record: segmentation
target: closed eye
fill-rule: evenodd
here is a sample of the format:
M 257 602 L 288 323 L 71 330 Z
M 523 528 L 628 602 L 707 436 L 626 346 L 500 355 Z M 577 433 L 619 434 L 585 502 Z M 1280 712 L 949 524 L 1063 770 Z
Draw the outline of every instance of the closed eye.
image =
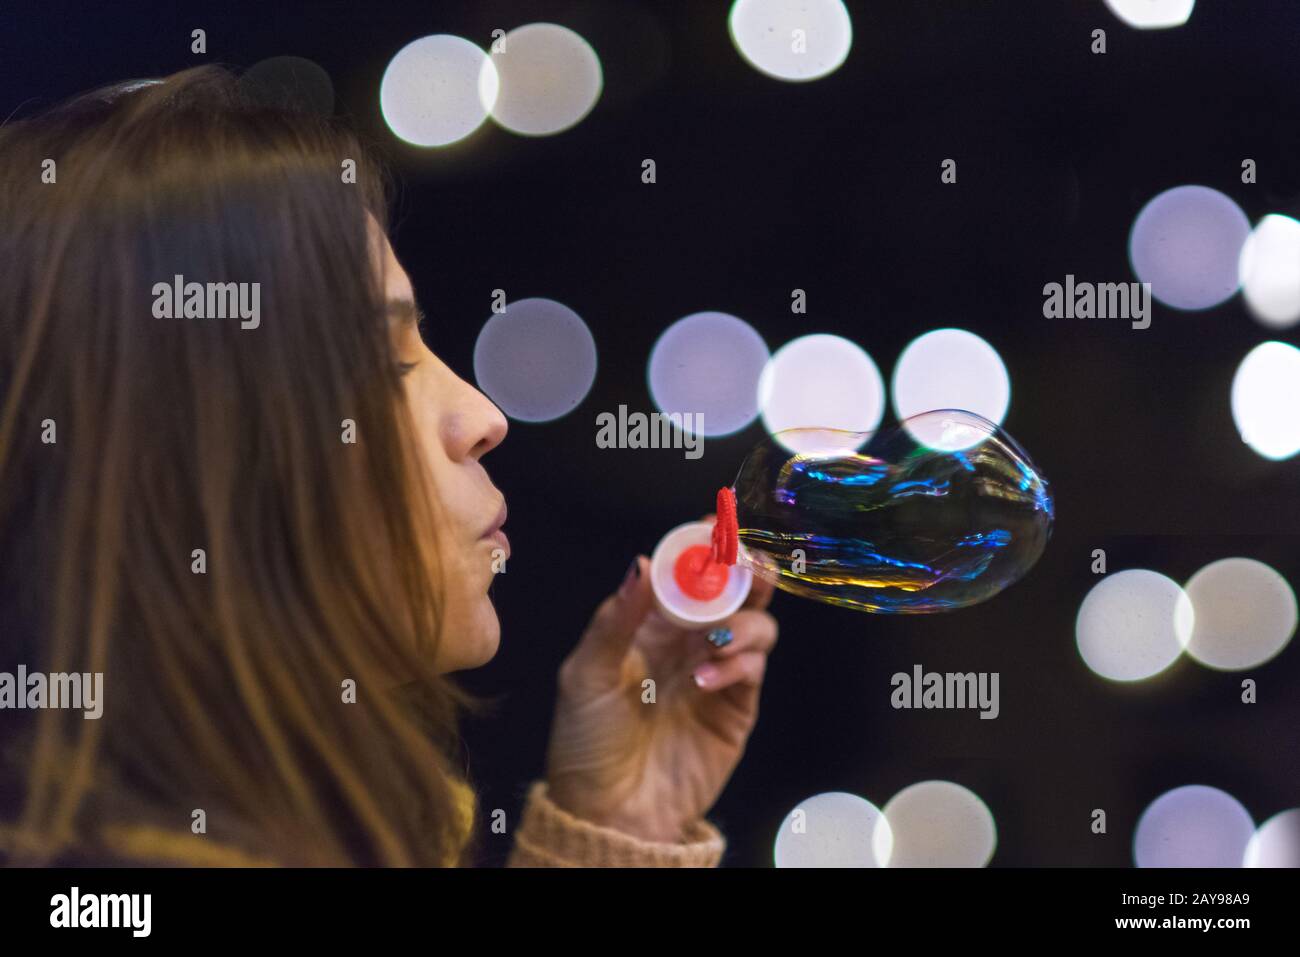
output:
M 423 334 L 427 327 L 425 320 L 427 315 L 410 299 L 394 299 L 387 302 L 387 311 L 390 322 L 400 327 L 404 325 L 415 326 L 417 334 L 423 339 Z M 403 362 L 399 361 L 394 364 L 399 376 L 406 376 L 420 363 L 416 362 Z

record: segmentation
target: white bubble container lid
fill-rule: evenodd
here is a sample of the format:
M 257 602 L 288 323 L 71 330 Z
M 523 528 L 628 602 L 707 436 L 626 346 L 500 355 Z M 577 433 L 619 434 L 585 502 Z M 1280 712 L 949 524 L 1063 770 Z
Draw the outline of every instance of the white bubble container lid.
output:
M 668 619 L 682 628 L 704 630 L 711 628 L 737 611 L 748 596 L 752 583 L 752 572 L 739 563 L 729 567 L 727 581 L 720 595 L 708 601 L 696 599 L 683 592 L 674 577 L 674 567 L 680 555 L 692 546 L 711 545 L 713 522 L 694 522 L 681 525 L 668 532 L 657 545 L 651 557 L 650 574 L 652 589 L 660 610 Z

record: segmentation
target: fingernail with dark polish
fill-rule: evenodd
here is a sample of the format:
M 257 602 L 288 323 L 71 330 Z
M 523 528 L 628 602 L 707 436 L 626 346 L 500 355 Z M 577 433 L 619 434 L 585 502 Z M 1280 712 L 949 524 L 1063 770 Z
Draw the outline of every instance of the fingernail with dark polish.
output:
M 716 648 L 723 648 L 733 640 L 733 635 L 731 629 L 727 628 L 717 628 L 708 632 L 705 639 Z

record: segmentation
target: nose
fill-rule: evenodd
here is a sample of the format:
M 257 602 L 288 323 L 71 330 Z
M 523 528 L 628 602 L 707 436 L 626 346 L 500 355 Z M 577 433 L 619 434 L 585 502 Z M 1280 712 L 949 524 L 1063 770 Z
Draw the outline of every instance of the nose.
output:
M 456 461 L 466 458 L 477 460 L 498 446 L 504 439 L 508 431 L 507 419 L 497 406 L 480 391 L 458 377 L 457 388 L 461 393 L 456 404 L 459 413 L 452 417 L 452 423 L 446 434 L 448 456 Z

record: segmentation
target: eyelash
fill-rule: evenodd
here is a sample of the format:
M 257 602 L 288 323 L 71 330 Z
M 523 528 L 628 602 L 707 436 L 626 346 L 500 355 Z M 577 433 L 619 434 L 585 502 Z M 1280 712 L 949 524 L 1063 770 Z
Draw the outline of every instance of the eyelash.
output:
M 418 366 L 419 362 L 400 362 L 396 364 L 399 376 L 405 377 Z M 416 326 L 423 339 L 423 333 L 426 328 L 425 314 L 422 310 L 418 310 L 416 316 Z

